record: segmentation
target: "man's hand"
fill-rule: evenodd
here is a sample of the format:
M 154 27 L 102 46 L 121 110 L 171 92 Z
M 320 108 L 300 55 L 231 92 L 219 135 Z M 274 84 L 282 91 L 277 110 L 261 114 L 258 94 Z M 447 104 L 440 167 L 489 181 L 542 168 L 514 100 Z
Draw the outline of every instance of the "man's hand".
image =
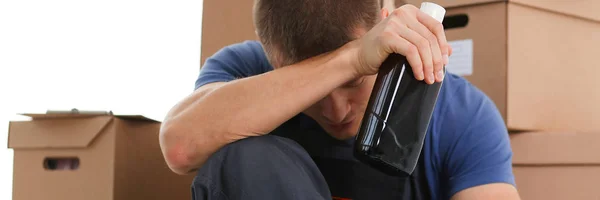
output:
M 451 53 L 451 49 L 447 42 L 442 24 L 430 16 L 422 12 L 414 6 L 408 4 L 394 10 L 391 14 L 374 27 L 361 38 L 348 44 L 352 47 L 356 47 L 357 53 L 356 60 L 354 66 L 356 70 L 357 76 L 376 74 L 380 66 L 389 54 L 397 53 L 406 56 L 412 68 L 416 79 L 425 81 L 430 84 L 436 81 L 441 82 L 444 75 L 442 69 L 444 65 L 448 63 L 448 57 Z

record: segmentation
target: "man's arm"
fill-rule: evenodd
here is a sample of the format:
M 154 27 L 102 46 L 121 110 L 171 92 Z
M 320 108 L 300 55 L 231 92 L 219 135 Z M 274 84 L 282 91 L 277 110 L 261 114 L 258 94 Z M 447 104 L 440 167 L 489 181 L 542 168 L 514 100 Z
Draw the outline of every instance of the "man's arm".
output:
M 512 185 L 504 183 L 492 183 L 469 188 L 459 192 L 453 196 L 451 200 L 479 200 L 483 199 L 488 200 L 516 200 L 520 199 L 519 195 L 515 187 Z
M 173 172 L 184 174 L 194 170 L 202 164 L 213 153 L 226 144 L 246 137 L 262 135 L 271 131 L 284 122 L 324 97 L 336 88 L 356 77 L 348 62 L 350 58 L 338 51 L 301 62 L 293 65 L 255 76 L 235 80 L 228 82 L 219 82 L 208 84 L 199 88 L 192 94 L 186 98 L 169 112 L 161 128 L 160 141 L 164 156 Z
M 162 125 L 159 138 L 162 151 L 168 166 L 176 173 L 185 174 L 199 167 L 215 152 L 224 145 L 243 138 L 266 134 L 324 97 L 343 84 L 356 78 L 377 73 L 380 65 L 390 54 L 395 53 L 406 56 L 417 79 L 431 83 L 442 80 L 441 67 L 449 52 L 442 24 L 410 5 L 405 5 L 394 11 L 384 19 L 359 39 L 351 42 L 332 52 L 266 73 L 245 78 L 202 86 L 176 106 L 169 112 Z M 216 65 L 221 65 L 231 60 L 225 59 L 215 61 Z M 233 54 L 244 54 L 249 52 L 236 52 Z M 252 67 L 253 63 L 249 63 L 244 67 Z M 236 60 L 238 64 L 246 60 Z
M 515 186 L 512 170 L 512 152 L 507 131 L 501 116 L 492 101 L 479 90 L 467 82 L 461 87 L 457 87 L 450 102 L 451 107 L 447 108 L 444 115 L 442 129 L 447 131 L 440 135 L 439 148 L 448 187 L 448 193 L 446 197 L 455 200 L 488 199 L 517 200 L 519 196 Z

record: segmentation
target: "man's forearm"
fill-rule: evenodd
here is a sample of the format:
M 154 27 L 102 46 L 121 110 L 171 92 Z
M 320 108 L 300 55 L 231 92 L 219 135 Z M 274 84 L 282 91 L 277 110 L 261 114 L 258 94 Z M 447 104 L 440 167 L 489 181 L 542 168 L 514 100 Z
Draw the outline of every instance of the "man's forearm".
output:
M 226 83 L 208 91 L 200 90 L 200 94 L 194 94 L 174 108 L 165 121 L 161 130 L 161 144 L 168 162 L 176 163 L 174 168 L 183 168 L 176 171 L 187 171 L 200 167 L 210 155 L 226 144 L 246 137 L 266 134 L 324 97 L 333 90 L 356 76 L 341 51 L 337 51 L 263 74 Z

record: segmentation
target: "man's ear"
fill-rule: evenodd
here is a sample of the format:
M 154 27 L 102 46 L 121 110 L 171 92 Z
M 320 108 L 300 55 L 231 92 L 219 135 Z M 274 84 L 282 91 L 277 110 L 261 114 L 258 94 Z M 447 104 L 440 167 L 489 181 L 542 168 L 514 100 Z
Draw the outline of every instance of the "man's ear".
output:
M 385 7 L 381 9 L 381 19 L 384 19 L 388 17 L 390 12 L 392 12 L 387 9 L 389 8 L 385 8 Z

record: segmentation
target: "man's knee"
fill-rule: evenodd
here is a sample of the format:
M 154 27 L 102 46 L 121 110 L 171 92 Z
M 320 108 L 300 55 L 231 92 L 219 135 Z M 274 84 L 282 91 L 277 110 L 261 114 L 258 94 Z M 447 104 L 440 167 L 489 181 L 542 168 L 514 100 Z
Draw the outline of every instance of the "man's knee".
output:
M 211 156 L 198 172 L 198 176 L 208 177 L 223 173 L 232 174 L 244 173 L 247 171 L 253 171 L 260 174 L 259 171 L 270 170 L 273 168 L 278 168 L 284 165 L 296 162 L 299 159 L 303 161 L 312 162 L 307 154 L 299 144 L 289 139 L 277 136 L 266 135 L 262 136 L 251 137 L 234 142 L 225 146 Z
M 237 141 L 228 145 L 223 149 L 225 154 L 225 161 L 233 159 L 236 161 L 249 161 L 249 164 L 261 164 L 256 161 L 277 159 L 284 158 L 295 157 L 298 155 L 309 157 L 308 155 L 301 146 L 292 140 L 278 136 L 267 135 L 263 136 L 252 137 Z
M 324 179 L 310 157 L 301 146 L 292 140 L 277 136 L 268 135 L 248 138 L 227 145 L 213 155 L 198 172 L 192 186 L 193 193 L 197 199 L 225 199 L 223 198 L 205 198 L 225 195 L 230 199 L 240 199 L 245 196 L 259 196 L 267 194 L 274 195 L 286 195 L 303 191 L 310 191 L 308 195 L 317 196 L 327 196 L 329 192 Z M 281 191 L 277 194 L 269 194 L 272 189 Z
M 300 145 L 292 140 L 278 136 L 267 135 L 248 138 L 227 145 L 212 156 L 199 171 L 193 184 L 192 189 L 195 199 L 325 199 L 330 198 L 329 190 L 325 181 L 316 165 Z
M 263 136 L 251 137 L 234 142 L 226 146 L 226 151 L 238 153 L 245 155 L 257 155 L 255 156 L 270 154 L 274 153 L 276 151 L 280 151 L 282 147 L 281 143 L 286 143 L 289 145 L 296 145 L 295 142 L 288 139 L 270 135 L 265 135 Z

